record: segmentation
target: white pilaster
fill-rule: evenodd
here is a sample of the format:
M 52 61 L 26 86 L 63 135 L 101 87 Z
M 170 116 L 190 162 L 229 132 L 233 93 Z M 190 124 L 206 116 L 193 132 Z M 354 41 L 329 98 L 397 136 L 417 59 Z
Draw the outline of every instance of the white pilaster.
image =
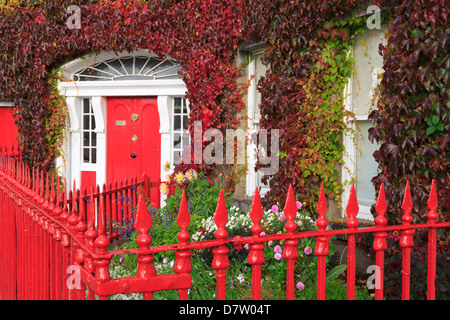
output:
M 171 123 L 170 119 L 172 119 L 171 114 L 171 98 L 168 96 L 158 96 L 157 101 L 159 117 L 160 117 L 160 123 L 161 145 L 161 165 L 160 172 L 161 180 L 165 182 L 165 177 L 168 172 L 164 171 L 164 165 L 167 161 L 171 162 L 171 154 L 172 150 L 171 143 Z M 161 206 L 164 206 L 165 202 L 163 201 L 167 198 L 166 195 L 161 194 Z
M 66 102 L 68 109 L 70 120 L 70 127 L 69 131 L 70 137 L 70 149 L 71 153 L 69 157 L 70 161 L 70 168 L 67 168 L 70 173 L 70 177 L 66 177 L 67 182 L 69 191 L 73 186 L 73 182 L 75 181 L 77 187 L 80 187 L 81 183 L 81 172 L 80 168 L 81 160 L 81 136 L 79 124 L 79 116 L 77 104 L 78 100 L 76 97 L 70 96 L 66 98 Z

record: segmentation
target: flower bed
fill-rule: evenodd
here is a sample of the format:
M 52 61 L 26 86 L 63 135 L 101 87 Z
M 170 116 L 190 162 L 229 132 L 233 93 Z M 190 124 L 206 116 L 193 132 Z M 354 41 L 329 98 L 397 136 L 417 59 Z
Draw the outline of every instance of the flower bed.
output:
M 176 220 L 182 185 L 188 199 L 191 222 L 188 229 L 191 235 L 191 241 L 200 241 L 213 239 L 217 227 L 214 221 L 214 211 L 221 186 L 212 186 L 200 172 L 191 176 L 178 177 L 176 192 L 166 200 L 167 205 L 160 209 L 149 208 L 154 216 L 151 234 L 153 240 L 151 245 L 160 245 L 177 243 L 176 236 L 179 230 Z M 261 290 L 263 299 L 286 299 L 286 260 L 282 258 L 283 241 L 269 241 L 265 243 L 264 254 L 265 260 L 261 270 Z M 230 266 L 227 270 L 227 290 L 226 294 L 228 299 L 252 299 L 252 267 L 248 262 L 249 246 L 245 245 L 240 251 L 230 245 Z M 316 299 L 316 269 L 317 259 L 314 254 L 315 242 L 312 238 L 299 239 L 298 249 L 299 255 L 295 267 L 297 299 Z M 189 292 L 189 299 L 196 300 L 215 299 L 216 281 L 216 272 L 211 268 L 212 254 L 210 248 L 192 251 L 192 286 Z M 249 212 L 243 212 L 236 206 L 231 205 L 233 199 L 229 199 L 227 209 L 229 218 L 226 226 L 228 237 L 252 235 L 250 228 L 253 224 L 250 218 Z M 345 270 L 345 266 L 339 266 L 333 269 L 329 261 L 335 249 L 331 243 L 331 251 L 327 259 L 329 273 L 326 281 L 327 299 L 346 299 L 345 282 L 337 277 Z M 285 216 L 277 204 L 265 211 L 261 221 L 262 231 L 261 235 L 269 234 L 284 233 Z M 125 276 L 136 273 L 137 265 L 134 255 L 127 255 L 115 260 L 111 268 L 112 277 Z M 297 213 L 295 219 L 298 231 L 306 231 L 317 230 L 312 213 L 303 209 L 303 204 L 297 201 Z M 173 273 L 174 257 L 173 251 L 155 255 L 155 267 L 158 274 Z M 179 299 L 176 290 L 154 293 L 154 299 Z M 124 245 L 125 248 L 136 248 L 137 233 L 133 231 Z M 357 290 L 356 299 L 372 299 L 365 288 Z M 116 295 L 111 299 L 142 299 L 140 295 Z

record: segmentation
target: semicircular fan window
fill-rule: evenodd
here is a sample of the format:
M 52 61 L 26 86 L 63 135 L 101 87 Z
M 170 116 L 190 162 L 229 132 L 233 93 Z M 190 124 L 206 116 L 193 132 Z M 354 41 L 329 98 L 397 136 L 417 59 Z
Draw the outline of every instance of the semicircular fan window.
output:
M 179 79 L 178 71 L 182 68 L 180 64 L 173 60 L 169 59 L 163 59 L 156 57 L 134 56 L 129 56 L 127 57 L 115 58 L 98 63 L 92 66 L 89 66 L 75 73 L 74 74 L 74 81 L 108 81 L 131 80 L 146 80 L 169 79 Z

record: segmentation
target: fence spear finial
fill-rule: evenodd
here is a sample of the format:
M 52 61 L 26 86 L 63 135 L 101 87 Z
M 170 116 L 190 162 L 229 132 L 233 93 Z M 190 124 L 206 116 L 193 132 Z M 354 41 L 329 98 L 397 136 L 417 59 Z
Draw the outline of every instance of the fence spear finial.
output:
M 225 239 L 228 235 L 228 233 L 225 227 L 225 226 L 228 221 L 228 214 L 223 190 L 220 190 L 220 192 L 216 209 L 214 217 L 214 220 L 217 226 L 217 230 L 215 232 L 215 237 L 218 239 Z
M 177 223 L 180 227 L 180 231 L 177 236 L 178 239 L 180 244 L 185 244 L 189 241 L 190 235 L 187 230 L 191 220 L 190 217 L 187 203 L 186 199 L 185 190 L 183 190 L 182 196 L 181 200 L 179 213 L 177 219 Z
M 435 223 L 436 221 L 439 216 L 437 212 L 438 204 L 437 194 L 436 190 L 435 179 L 433 179 L 430 191 L 429 200 L 428 198 L 427 204 L 429 211 L 427 214 L 428 219 L 431 223 Z
M 136 239 L 136 243 L 138 244 L 141 249 L 148 249 L 152 241 L 151 237 L 148 233 L 151 228 L 152 222 L 146 206 L 144 197 L 141 194 L 139 197 L 137 213 L 136 214 L 136 220 L 134 226 L 139 235 L 138 235 Z
M 286 218 L 285 230 L 289 233 L 293 233 L 297 228 L 297 225 L 294 220 L 296 216 L 297 212 L 297 209 L 293 188 L 291 183 L 288 190 L 286 202 L 284 207 L 283 212 Z
M 387 205 L 384 187 L 384 183 L 381 183 L 379 191 L 379 193 L 375 207 L 376 213 L 377 211 L 377 216 L 374 220 L 377 226 L 384 226 L 387 224 L 387 220 L 385 216 L 386 208 L 387 210 Z
M 262 228 L 260 224 L 261 218 L 262 220 L 263 212 L 259 193 L 258 188 L 255 188 L 255 192 L 250 212 L 249 214 L 251 219 L 253 223 L 252 227 L 250 229 L 254 236 L 260 236 L 261 233 L 263 229 Z
M 356 217 L 359 211 L 359 206 L 357 200 L 355 188 L 354 184 L 352 184 L 351 187 L 350 194 L 348 202 L 346 209 L 346 211 L 348 218 L 346 222 L 347 227 L 350 229 L 354 229 L 358 227 L 359 223 Z
M 320 231 L 325 231 L 328 224 L 328 222 L 326 218 L 325 219 L 325 215 L 327 211 L 327 206 L 324 188 L 324 184 L 322 181 L 317 208 L 317 212 L 319 216 L 319 217 L 316 222 L 316 224 Z

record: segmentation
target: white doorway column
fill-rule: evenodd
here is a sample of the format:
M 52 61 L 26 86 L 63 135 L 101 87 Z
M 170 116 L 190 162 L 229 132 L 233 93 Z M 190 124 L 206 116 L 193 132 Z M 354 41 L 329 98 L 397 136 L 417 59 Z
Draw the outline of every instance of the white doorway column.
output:
M 171 123 L 170 119 L 172 119 L 171 114 L 171 109 L 172 101 L 171 97 L 167 96 L 158 96 L 157 101 L 160 120 L 161 147 L 161 166 L 160 171 L 161 181 L 166 181 L 165 177 L 168 172 L 164 171 L 164 164 L 171 161 L 171 154 L 172 150 L 171 141 Z M 161 205 L 164 206 L 164 201 L 168 196 L 161 194 Z

